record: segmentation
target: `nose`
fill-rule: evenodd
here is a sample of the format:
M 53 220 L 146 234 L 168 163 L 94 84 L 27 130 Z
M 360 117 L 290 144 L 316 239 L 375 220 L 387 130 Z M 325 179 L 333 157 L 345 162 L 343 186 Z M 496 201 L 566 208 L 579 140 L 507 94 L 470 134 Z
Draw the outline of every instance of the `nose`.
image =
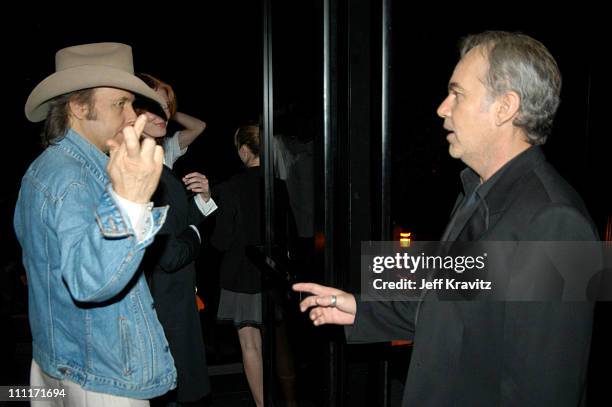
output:
M 129 104 L 127 108 L 125 110 L 125 119 L 127 124 L 131 126 L 135 123 L 137 116 L 137 115 L 131 104 Z
M 449 94 L 442 102 L 439 106 L 437 110 L 437 115 L 442 118 L 446 118 L 450 116 L 451 111 L 450 106 L 450 98 L 453 96 Z

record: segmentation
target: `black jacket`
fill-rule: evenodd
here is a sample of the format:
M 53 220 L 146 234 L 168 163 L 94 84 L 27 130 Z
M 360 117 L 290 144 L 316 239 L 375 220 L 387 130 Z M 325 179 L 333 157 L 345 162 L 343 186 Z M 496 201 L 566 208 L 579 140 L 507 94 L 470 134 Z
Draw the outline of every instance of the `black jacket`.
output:
M 248 257 L 246 253 L 247 246 L 255 246 L 263 244 L 264 217 L 262 213 L 263 209 L 263 181 L 260 167 L 250 167 L 216 187 L 213 191 L 218 207 L 216 214 L 215 228 L 211 238 L 211 244 L 217 249 L 224 253 L 220 269 L 220 284 L 222 288 L 237 292 L 248 293 L 254 293 L 261 292 L 261 274 L 258 268 Z M 290 223 L 288 197 L 285 182 L 275 178 L 275 240 L 285 247 L 288 235 L 287 228 Z
M 583 400 L 591 336 L 593 304 L 584 302 L 529 303 L 511 302 L 424 301 L 420 305 L 416 302 L 359 302 L 354 326 L 347 328 L 347 337 L 350 342 L 385 341 L 396 339 L 414 339 L 414 347 L 404 394 L 403 406 L 578 406 Z M 458 235 L 457 241 L 512 241 L 597 240 L 597 233 L 580 197 L 546 161 L 539 147 L 531 147 L 510 162 L 485 197 L 486 203 L 477 207 Z M 514 258 L 517 268 L 523 267 L 520 258 Z
M 193 199 L 188 196 L 184 185 L 168 167 L 164 166 L 159 185 L 153 197 L 154 206 L 170 205 L 166 221 L 151 246 L 147 248 L 143 262 L 143 266 L 147 274 L 158 317 L 164 329 L 177 370 L 178 376 L 177 396 L 179 401 L 193 401 L 201 398 L 210 392 L 210 387 L 199 313 L 195 300 L 196 272 L 194 261 L 200 251 L 200 241 L 196 233 L 189 225 L 198 225 L 204 218 Z

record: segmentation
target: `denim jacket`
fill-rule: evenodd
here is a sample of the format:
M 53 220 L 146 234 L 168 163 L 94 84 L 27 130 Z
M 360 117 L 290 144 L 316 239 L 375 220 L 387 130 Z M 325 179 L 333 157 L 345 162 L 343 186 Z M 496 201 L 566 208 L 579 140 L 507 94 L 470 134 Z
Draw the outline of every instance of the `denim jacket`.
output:
M 47 148 L 31 165 L 23 178 L 15 212 L 14 223 L 17 236 L 23 250 L 23 260 L 29 283 L 29 317 L 33 340 L 33 357 L 45 373 L 53 377 L 73 381 L 87 390 L 140 399 L 148 399 L 165 393 L 176 386 L 176 370 L 144 276 L 138 269 L 145 250 L 165 220 L 167 207 L 151 209 L 149 232 L 142 242 L 138 242 L 129 220 L 116 205 L 109 192 L 110 185 L 105 168 L 109 158 L 92 144 L 71 129 L 63 139 Z

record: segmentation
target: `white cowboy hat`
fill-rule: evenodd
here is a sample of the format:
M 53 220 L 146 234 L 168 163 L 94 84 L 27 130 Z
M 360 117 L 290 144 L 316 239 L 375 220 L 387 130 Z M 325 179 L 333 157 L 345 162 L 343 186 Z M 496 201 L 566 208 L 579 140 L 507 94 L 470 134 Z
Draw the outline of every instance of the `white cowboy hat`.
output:
M 66 93 L 90 88 L 103 87 L 111 87 L 126 90 L 144 96 L 157 102 L 162 106 L 165 102 L 158 94 L 134 74 L 132 51 L 130 46 L 119 43 L 95 43 L 69 47 L 59 50 L 55 57 L 56 72 L 46 78 L 36 86 L 29 96 L 25 106 L 25 114 L 28 120 L 35 122 L 45 120 L 51 99 Z

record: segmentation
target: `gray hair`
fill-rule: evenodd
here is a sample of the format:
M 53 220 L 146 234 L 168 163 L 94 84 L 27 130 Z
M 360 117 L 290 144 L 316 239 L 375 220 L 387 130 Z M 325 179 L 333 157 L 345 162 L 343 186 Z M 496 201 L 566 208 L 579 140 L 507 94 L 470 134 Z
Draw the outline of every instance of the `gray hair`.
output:
M 487 31 L 482 33 L 468 36 L 463 39 L 460 44 L 461 58 L 473 48 L 481 47 L 484 56 L 488 59 L 489 67 L 485 85 L 491 97 L 496 97 L 510 91 L 514 91 L 519 95 L 521 100 L 518 117 L 513 121 L 514 126 L 525 128 L 529 143 L 535 145 L 544 144 L 551 131 L 554 117 L 560 102 L 561 75 L 556 62 L 550 53 L 542 43 L 524 34 L 499 31 Z

